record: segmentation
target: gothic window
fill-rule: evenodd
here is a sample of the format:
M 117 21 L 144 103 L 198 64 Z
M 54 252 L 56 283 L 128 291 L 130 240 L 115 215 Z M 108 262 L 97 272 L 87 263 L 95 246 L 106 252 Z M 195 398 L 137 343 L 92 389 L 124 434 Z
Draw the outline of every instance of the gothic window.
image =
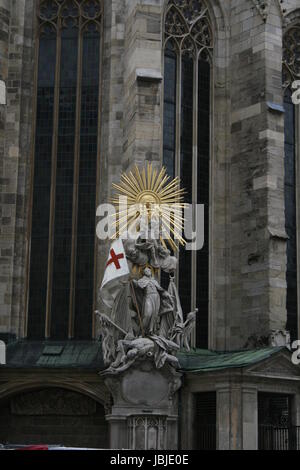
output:
M 100 53 L 101 0 L 39 0 L 38 5 L 38 46 L 37 50 L 36 111 L 35 139 L 32 186 L 31 241 L 30 247 L 27 332 L 29 337 L 35 339 L 49 338 L 54 339 L 87 339 L 91 337 L 93 328 L 95 227 L 97 158 L 98 150 Z
M 186 202 L 193 204 L 205 204 L 205 245 L 202 251 L 196 252 L 185 251 L 180 255 L 179 264 L 179 288 L 183 309 L 187 313 L 197 306 L 199 310 L 197 329 L 197 347 L 208 348 L 209 284 L 209 230 L 210 176 L 210 133 L 211 83 L 212 35 L 207 8 L 202 0 L 170 0 L 167 6 L 165 20 L 164 51 L 164 123 L 163 156 L 164 164 L 171 176 L 180 176 L 182 183 L 182 187 L 186 189 Z
M 161 450 L 166 448 L 166 418 L 162 416 L 158 417 L 156 416 L 152 416 L 146 417 L 139 416 L 130 418 L 129 423 L 129 428 L 130 432 L 129 437 L 130 448 L 136 450 Z
M 300 121 L 299 107 L 294 105 L 292 98 L 293 90 L 292 86 L 295 81 L 300 79 L 300 64 L 299 60 L 300 52 L 300 27 L 294 26 L 287 31 L 284 37 L 283 78 L 285 90 L 284 102 L 285 106 L 285 207 L 286 229 L 288 237 L 287 248 L 287 311 L 288 317 L 287 328 L 291 333 L 292 339 L 298 339 L 298 330 L 299 326 L 298 317 L 298 298 L 297 267 L 299 262 L 299 258 L 297 232 L 299 221 L 297 202 L 297 188 L 299 179 L 298 174 L 298 164 L 299 140 L 300 132 L 299 125 Z

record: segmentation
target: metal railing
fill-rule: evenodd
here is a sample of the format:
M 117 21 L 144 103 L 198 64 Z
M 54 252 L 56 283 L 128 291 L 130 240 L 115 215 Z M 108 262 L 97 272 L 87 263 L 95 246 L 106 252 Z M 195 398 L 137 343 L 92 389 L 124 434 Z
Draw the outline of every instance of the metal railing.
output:
M 260 425 L 259 428 L 258 438 L 259 444 L 259 450 L 277 450 L 281 451 L 288 450 L 300 450 L 300 427 L 292 426 L 284 428 L 282 427 L 269 426 L 265 425 Z
M 198 450 L 216 450 L 216 425 L 198 425 L 197 428 L 196 441 L 196 445 L 195 449 Z

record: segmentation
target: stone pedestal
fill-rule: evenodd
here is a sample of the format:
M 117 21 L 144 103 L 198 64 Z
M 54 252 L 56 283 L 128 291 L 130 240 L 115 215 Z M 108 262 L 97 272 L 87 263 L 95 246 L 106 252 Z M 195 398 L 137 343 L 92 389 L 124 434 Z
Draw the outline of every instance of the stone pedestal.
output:
M 110 445 L 112 449 L 155 450 L 178 450 L 178 411 L 177 392 L 181 386 L 181 374 L 169 365 L 165 365 L 162 369 L 157 370 L 151 361 L 138 364 L 126 371 L 117 375 L 105 374 L 105 382 L 113 397 L 113 403 L 111 414 L 107 416 L 110 427 Z

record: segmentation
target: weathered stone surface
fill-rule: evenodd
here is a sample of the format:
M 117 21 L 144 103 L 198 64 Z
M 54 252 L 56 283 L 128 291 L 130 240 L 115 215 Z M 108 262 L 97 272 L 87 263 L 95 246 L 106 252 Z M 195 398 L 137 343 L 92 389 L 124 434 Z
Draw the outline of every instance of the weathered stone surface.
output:
M 268 337 L 272 330 L 284 330 L 286 325 L 286 248 L 284 202 L 284 119 L 280 107 L 283 101 L 283 91 L 281 86 L 283 29 L 298 17 L 299 0 L 269 0 L 265 19 L 256 5 L 263 3 L 252 0 L 208 0 L 207 5 L 213 28 L 214 42 L 213 131 L 212 146 L 211 205 L 210 348 L 222 350 L 243 348 L 252 336 Z M 102 83 L 100 165 L 98 203 L 106 202 L 111 194 L 112 182 L 118 181 L 121 171 L 146 160 L 160 165 L 162 160 L 162 99 L 163 83 L 157 78 L 163 75 L 162 33 L 164 0 L 104 0 Z M 32 116 L 35 37 L 34 24 L 36 3 L 32 0 L 0 0 L 0 79 L 6 83 L 7 103 L 0 108 L 0 332 L 25 336 L 26 296 L 26 272 L 28 249 L 28 214 L 30 198 L 30 175 L 32 160 Z M 97 249 L 97 284 L 101 279 L 108 246 L 99 242 Z M 146 80 L 138 76 L 141 70 L 152 70 Z M 276 112 L 270 108 L 270 102 L 277 106 Z
M 300 21 L 299 0 L 206 0 L 213 28 L 214 43 L 211 166 L 211 253 L 209 342 L 210 348 L 222 351 L 266 345 L 272 332 L 284 332 L 286 325 L 286 243 L 284 200 L 284 129 L 282 77 L 282 37 L 285 28 L 295 21 Z M 113 182 L 119 181 L 121 172 L 147 160 L 161 166 L 163 131 L 162 127 L 163 57 L 163 22 L 164 0 L 104 0 L 100 157 L 98 203 L 107 202 L 111 194 Z M 28 219 L 33 143 L 32 129 L 33 119 L 35 55 L 35 0 L 0 0 L 0 79 L 6 86 L 6 102 L 0 99 L 0 333 L 24 337 L 26 333 L 26 305 L 28 246 Z M 297 394 L 298 383 L 290 380 L 284 383 L 284 374 L 277 381 L 264 383 L 264 368 L 258 371 L 250 371 L 249 380 L 241 385 L 239 372 L 234 376 L 221 376 L 188 379 L 183 392 L 184 410 L 181 418 L 185 432 L 182 437 L 185 448 L 193 447 L 193 394 L 217 387 L 218 447 L 226 449 L 253 449 L 257 447 L 257 390 Z M 89 420 L 72 417 L 62 423 L 59 417 L 40 416 L 33 425 L 29 416 L 11 416 L 10 403 L 0 405 L 1 422 L 0 439 L 9 438 L 16 441 L 23 435 L 29 443 L 39 442 L 42 436 L 50 442 L 83 445 L 87 442 L 96 446 L 107 445 L 103 410 L 94 416 L 92 426 Z M 128 447 L 126 402 L 132 412 L 138 413 L 139 409 L 133 407 L 135 389 L 133 384 L 149 384 L 143 370 L 123 383 L 123 408 L 110 415 L 111 439 L 122 448 Z M 168 400 L 163 383 L 157 378 L 156 398 L 145 393 L 143 405 L 162 413 L 173 414 L 155 402 L 166 405 Z M 99 243 L 97 247 L 97 263 L 96 284 L 100 284 L 107 255 L 107 244 Z M 173 409 L 175 415 L 169 420 L 170 442 L 176 443 L 177 415 Z M 15 375 L 10 382 L 19 384 L 14 393 L 18 394 L 29 385 L 27 375 L 20 384 Z M 298 394 L 295 401 L 296 425 L 300 424 L 300 404 Z M 74 423 L 83 429 L 82 435 L 76 440 L 72 430 Z M 92 438 L 96 426 L 104 439 Z M 278 366 L 275 362 L 267 380 L 271 380 Z M 41 372 L 32 373 L 33 387 Z M 64 379 L 59 376 L 54 384 L 59 385 Z M 8 436 L 6 422 L 12 432 Z M 290 359 L 284 361 L 285 370 Z M 252 382 L 257 372 L 257 383 Z
M 110 413 L 106 418 L 110 424 L 110 438 L 112 448 L 122 448 L 123 442 L 127 443 L 128 448 L 136 450 L 168 450 L 177 449 L 178 443 L 178 401 L 177 392 L 181 386 L 181 374 L 168 365 L 158 371 L 151 362 L 145 361 L 119 375 L 107 377 L 105 383 L 113 398 L 113 405 Z M 147 434 L 150 427 L 152 431 Z M 140 433 L 140 438 L 135 437 Z M 155 437 L 153 442 L 153 432 Z

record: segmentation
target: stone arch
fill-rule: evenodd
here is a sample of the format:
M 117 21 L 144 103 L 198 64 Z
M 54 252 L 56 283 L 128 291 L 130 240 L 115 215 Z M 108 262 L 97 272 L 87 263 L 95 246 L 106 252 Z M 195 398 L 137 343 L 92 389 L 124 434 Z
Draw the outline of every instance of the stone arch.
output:
M 64 382 L 58 379 L 46 379 L 38 378 L 30 381 L 26 380 L 15 381 L 6 383 L 4 386 L 0 387 L 0 404 L 2 400 L 10 398 L 19 394 L 38 390 L 46 388 L 59 388 L 84 395 L 96 401 L 105 408 L 109 405 L 109 393 L 104 386 L 100 385 L 91 386 L 85 383 L 76 381 Z
M 25 381 L 18 380 L 4 384 L 0 390 L 0 442 L 7 442 L 11 444 L 38 444 L 61 445 L 67 447 L 108 448 L 109 444 L 109 429 L 105 417 L 107 409 L 109 396 L 104 387 L 98 384 L 92 385 L 76 381 L 65 381 L 61 382 L 57 379 L 44 379 Z
M 206 6 L 208 10 L 210 18 L 213 28 L 213 33 L 217 38 L 220 34 L 220 32 L 225 30 L 229 25 L 229 21 L 226 13 L 224 8 L 224 4 L 219 0 L 203 0 L 203 2 Z M 170 0 L 163 0 L 163 23 L 164 25 L 166 11 Z
M 284 18 L 284 30 L 286 30 L 290 27 L 295 25 L 296 24 L 300 24 L 300 8 L 298 8 L 288 13 Z
M 298 39 L 300 35 L 300 8 L 299 8 L 289 13 L 285 18 L 283 33 L 283 78 L 284 88 L 289 87 L 293 81 L 300 79 L 300 68 L 296 59 L 296 55 L 298 57 L 297 48 L 299 48 Z

